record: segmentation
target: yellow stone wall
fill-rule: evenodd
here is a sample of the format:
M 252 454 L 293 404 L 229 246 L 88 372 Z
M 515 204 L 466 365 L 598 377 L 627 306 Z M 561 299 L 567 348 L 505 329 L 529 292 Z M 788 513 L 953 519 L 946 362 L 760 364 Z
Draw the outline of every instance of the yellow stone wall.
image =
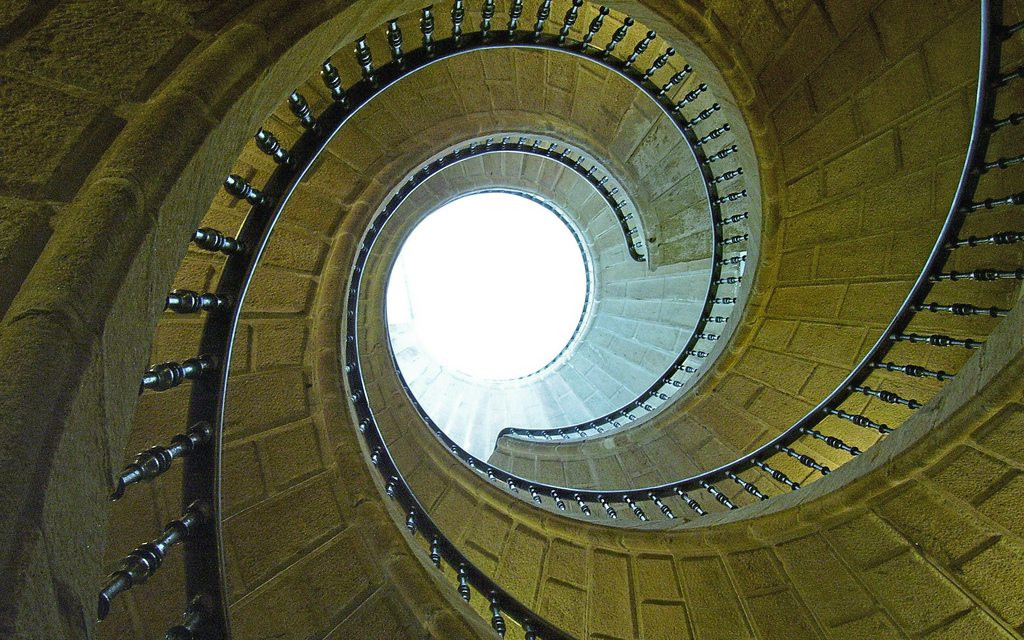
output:
M 286 144 L 296 135 L 282 102 L 296 80 L 360 32 L 419 6 L 409 1 L 323 2 L 302 9 L 289 2 L 94 2 L 9 3 L 0 12 L 3 192 L 0 201 L 0 360 L 0 479 L 0 580 L 15 596 L 0 604 L 0 631 L 12 637 L 92 637 L 95 591 L 117 558 L 151 536 L 180 510 L 174 474 L 139 489 L 111 509 L 104 503 L 110 480 L 129 456 L 182 430 L 187 389 L 135 398 L 139 375 L 148 363 L 195 353 L 197 320 L 161 317 L 162 296 L 175 285 L 204 290 L 215 283 L 220 260 L 185 247 L 198 223 L 236 229 L 245 211 L 218 189 L 229 170 L 261 183 L 272 166 L 251 147 L 250 135 L 266 119 Z M 970 402 L 953 414 L 921 412 L 899 435 L 802 496 L 773 500 L 757 518 L 653 532 L 581 524 L 522 505 L 458 466 L 415 422 L 399 421 L 398 457 L 426 451 L 409 477 L 446 532 L 507 589 L 576 636 L 601 638 L 1018 637 L 1024 621 L 1018 601 L 1024 538 L 1019 524 L 1022 404 L 1019 376 L 1019 319 L 955 391 Z M 637 464 L 669 473 L 722 461 L 787 425 L 837 381 L 896 308 L 924 254 L 961 164 L 977 29 L 972 2 L 720 2 L 709 8 L 668 0 L 610 3 L 656 26 L 674 26 L 700 43 L 720 68 L 748 118 L 764 173 L 766 223 L 756 295 L 729 359 L 685 408 L 702 430 L 671 415 L 613 445 L 624 449 L 596 472 L 624 483 L 649 483 Z M 357 130 L 297 193 L 252 291 L 234 366 L 224 494 L 233 617 L 238 637 L 478 637 L 488 631 L 401 537 L 367 468 L 342 395 L 337 352 L 341 293 L 359 228 L 401 166 L 381 140 L 406 131 L 397 94 L 393 107 Z M 412 153 L 429 154 L 435 143 L 489 126 L 459 115 L 490 113 L 502 88 L 517 90 L 505 117 L 573 102 L 569 88 L 549 88 L 538 105 L 527 82 L 539 72 L 529 62 L 462 105 L 443 97 L 472 95 L 473 69 L 427 83 L 420 99 L 435 110 L 461 107 Z M 99 636 L 152 638 L 177 619 L 181 565 L 171 559 L 154 579 L 122 600 Z M 981 302 L 1012 307 L 1016 292 L 1008 288 Z M 303 88 L 317 109 L 326 98 L 313 80 Z M 996 216 L 979 216 L 981 229 L 1002 230 Z M 569 472 L 537 465 L 535 472 L 553 478 Z M 400 417 L 404 401 L 381 383 Z M 959 364 L 930 358 L 931 367 Z M 1006 21 L 1022 18 L 1014 4 Z
M 761 263 L 752 298 L 736 338 L 696 393 L 644 426 L 584 443 L 536 444 L 505 439 L 490 462 L 518 473 L 557 484 L 625 488 L 668 482 L 728 462 L 778 434 L 829 394 L 880 335 L 919 273 L 949 206 L 962 167 L 973 109 L 979 25 L 976 2 L 917 3 L 907 0 L 862 2 L 714 3 L 705 10 L 681 11 L 682 22 L 711 41 L 704 44 L 738 97 L 748 81 L 754 88 L 744 106 L 758 147 L 766 197 Z M 929 299 L 1009 308 L 1019 296 L 1015 282 L 984 286 L 940 282 Z M 891 360 L 955 372 L 970 352 L 901 343 L 891 353 Z M 916 319 L 909 330 L 965 337 L 987 334 L 995 322 L 981 318 L 952 318 L 935 315 Z M 874 374 L 867 384 L 925 400 L 941 386 L 897 374 Z M 842 408 L 884 423 L 900 424 L 911 412 L 857 395 Z M 968 270 L 984 264 L 1016 264 L 1023 258 L 1019 249 L 1001 248 L 981 254 L 954 256 L 950 269 Z M 864 449 L 875 441 L 877 434 L 830 416 L 820 430 Z M 1002 211 L 973 214 L 964 234 L 991 234 L 1008 224 Z M 984 179 L 981 197 L 1010 193 L 1022 174 L 1019 170 Z M 1002 131 L 995 136 L 991 156 L 1014 155 L 1022 140 L 1019 131 Z M 800 450 L 833 467 L 849 457 L 813 440 Z M 797 481 L 817 474 L 781 454 L 771 462 Z M 1008 114 L 1022 98 L 1021 88 L 1013 87 L 1000 97 L 997 113 Z M 1010 68 L 1021 61 L 1020 45 L 1007 45 L 1002 68 Z M 651 3 L 652 9 L 671 21 L 674 3 Z M 1015 23 L 1019 8 L 1007 2 L 1006 23 Z

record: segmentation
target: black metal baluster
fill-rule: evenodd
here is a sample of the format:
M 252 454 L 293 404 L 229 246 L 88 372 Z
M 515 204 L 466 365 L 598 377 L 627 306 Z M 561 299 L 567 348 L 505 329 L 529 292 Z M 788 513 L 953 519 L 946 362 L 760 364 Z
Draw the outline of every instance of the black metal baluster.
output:
M 994 161 L 982 164 L 977 171 L 980 173 L 985 173 L 997 169 L 1005 169 L 1024 162 L 1024 154 L 1011 157 L 1002 157 Z
M 935 313 L 944 312 L 959 316 L 971 316 L 982 315 L 992 317 L 1004 317 L 1009 313 L 1009 309 L 1005 309 L 997 307 L 979 307 L 974 305 L 961 303 L 956 303 L 945 305 L 935 302 L 914 304 L 914 309 L 919 312 L 924 311 Z
M 990 122 L 988 127 L 991 132 L 1007 126 L 1017 126 L 1024 122 L 1024 113 L 1012 113 L 1008 116 L 1001 119 L 995 119 Z
M 971 339 L 957 339 L 949 336 L 938 334 L 925 335 L 914 333 L 905 334 L 901 333 L 890 335 L 891 339 L 898 342 L 902 341 L 920 344 L 927 344 L 931 346 L 948 347 L 963 347 L 967 349 L 977 349 L 985 343 Z
M 338 70 L 329 59 L 324 61 L 321 67 L 321 79 L 330 92 L 333 100 L 342 106 L 347 108 L 349 103 L 347 93 L 343 87 Z
M 715 102 L 709 107 L 701 111 L 688 121 L 685 126 L 687 128 L 692 130 L 697 124 L 709 118 L 715 113 L 720 110 L 721 106 L 720 103 Z
M 164 559 L 169 548 L 181 543 L 195 532 L 208 518 L 208 508 L 205 504 L 193 503 L 184 512 L 181 517 L 168 523 L 160 537 L 138 547 L 121 561 L 120 569 L 111 574 L 106 585 L 99 594 L 97 612 L 99 620 L 103 620 L 109 612 L 111 602 L 117 595 L 142 583 L 155 574 Z
M 534 40 L 538 40 L 542 34 L 546 23 L 550 17 L 552 0 L 543 0 L 539 6 L 537 11 L 533 34 Z
M 196 632 L 208 617 L 211 609 L 211 604 L 207 596 L 199 595 L 192 599 L 182 615 L 183 620 L 181 624 L 172 627 L 165 633 L 165 640 L 194 640 Z
M 686 505 L 698 515 L 704 517 L 707 513 L 696 500 L 692 499 L 681 487 L 678 486 L 673 489 Z
M 1024 192 L 1013 194 L 1000 198 L 988 198 L 982 201 L 970 203 L 961 207 L 961 212 L 966 213 L 978 211 L 984 209 L 991 209 L 1002 206 L 1015 206 L 1024 204 Z
M 723 493 L 714 485 L 701 479 L 698 483 L 720 503 L 729 509 L 737 509 L 736 505 L 730 501 L 728 497 Z
M 610 10 L 606 6 L 601 6 L 596 17 L 591 22 L 588 31 L 581 42 L 581 48 L 585 50 L 591 43 L 596 35 L 602 28 L 605 17 L 609 14 Z
M 389 20 L 386 35 L 390 49 L 393 62 L 400 67 L 404 67 L 404 60 L 405 60 L 403 48 L 404 41 L 402 32 L 397 20 Z
M 830 473 L 830 469 L 826 466 L 820 465 L 815 459 L 808 455 L 799 453 L 788 447 L 777 443 L 774 447 L 779 451 L 795 459 L 805 466 L 817 470 L 823 475 Z
M 513 38 L 515 31 L 518 29 L 519 21 L 523 13 L 523 0 L 512 0 L 509 10 L 509 17 L 507 31 L 508 38 Z
M 224 188 L 229 194 L 238 199 L 246 201 L 253 206 L 265 206 L 268 202 L 267 198 L 258 190 L 240 176 L 232 174 L 225 179 Z
M 622 499 L 631 509 L 636 517 L 640 520 L 644 522 L 648 521 L 647 516 L 641 508 L 629 494 L 623 494 Z
M 906 399 L 895 393 L 883 390 L 877 390 L 870 387 L 861 385 L 862 386 L 853 386 L 851 390 L 867 395 L 875 397 L 889 404 L 901 404 L 906 406 L 911 409 L 917 409 L 921 407 L 921 403 L 913 399 Z
M 675 49 L 669 46 L 666 51 L 655 59 L 652 64 L 644 74 L 641 81 L 647 81 L 651 79 L 656 72 L 666 64 L 671 57 L 675 55 Z
M 491 625 L 500 638 L 504 638 L 506 631 L 506 624 L 501 612 L 501 608 L 497 596 L 498 594 L 491 592 L 490 599 Z
M 436 534 L 431 541 L 429 556 L 436 569 L 441 570 L 440 540 L 440 539 Z
M 753 483 L 749 483 L 730 471 L 725 474 L 727 476 L 743 488 L 746 492 L 760 500 L 767 500 L 768 496 L 762 493 Z
M 464 563 L 460 563 L 457 570 L 458 586 L 458 592 L 465 602 L 469 602 L 470 600 L 471 592 L 468 581 L 468 571 L 467 567 Z
M 695 146 L 702 146 L 707 143 L 718 138 L 723 135 L 731 129 L 731 125 L 727 123 L 710 131 L 695 142 Z M 741 197 L 745 197 L 747 192 L 743 191 L 741 194 L 730 194 L 728 197 L 720 198 L 715 203 L 720 203 L 729 201 L 733 201 Z
M 851 414 L 842 410 L 836 409 L 826 409 L 825 412 L 841 419 L 849 421 L 859 426 L 875 430 L 883 434 L 891 433 L 893 429 L 887 425 L 875 422 L 865 416 L 856 414 Z
M 854 456 L 861 455 L 861 450 L 857 447 L 848 445 L 842 440 L 833 436 L 829 436 L 811 428 L 801 427 L 800 432 L 822 441 L 829 446 L 849 453 Z
M 532 621 L 528 620 L 524 620 L 523 625 L 524 636 L 524 640 L 538 640 L 538 636 L 536 631 L 533 626 Z
M 454 0 L 453 8 L 451 13 L 452 19 L 452 36 L 456 47 L 460 47 L 462 43 L 462 27 L 465 16 L 464 0 Z
M 978 269 L 968 272 L 951 271 L 934 275 L 930 277 L 931 282 L 948 281 L 972 280 L 982 282 L 988 282 L 1006 279 L 1015 279 L 1019 280 L 1024 279 L 1024 268 L 1012 270 Z
M 531 495 L 533 501 L 537 504 L 542 504 L 542 500 L 538 493 L 533 485 L 529 485 L 529 492 Z
M 579 10 L 584 5 L 584 0 L 573 0 L 570 6 L 567 10 L 563 20 L 563 24 L 559 32 L 559 36 L 558 41 L 560 45 L 564 45 L 571 30 L 578 18 Z
M 377 87 L 377 81 L 372 52 L 368 45 L 366 36 L 365 35 L 356 40 L 354 52 L 357 62 L 360 66 L 363 78 L 373 86 Z
M 659 509 L 663 515 L 669 519 L 675 519 L 676 517 L 669 507 L 654 493 L 650 492 L 648 496 Z
M 900 365 L 890 362 L 884 362 L 882 363 L 871 363 L 870 366 L 874 368 L 883 369 L 890 371 L 900 372 L 913 377 L 926 377 L 933 378 L 940 381 L 945 381 L 953 379 L 954 375 L 941 370 L 935 371 L 916 365 Z
M 582 513 L 586 516 L 590 517 L 592 514 L 590 509 L 587 503 L 582 498 L 581 494 L 577 493 L 573 495 L 577 502 Z
M 996 87 L 1000 87 L 1004 86 L 1013 80 L 1024 77 L 1024 64 L 1010 71 L 999 74 L 992 82 L 991 86 Z
M 316 118 L 314 117 L 304 96 L 296 91 L 293 91 L 289 97 L 289 107 L 292 112 L 299 120 L 302 127 L 314 133 L 319 133 L 321 129 L 320 125 Z
M 193 235 L 192 242 L 202 249 L 213 252 L 220 252 L 226 255 L 242 255 L 245 251 L 245 247 L 243 243 L 235 238 L 228 236 L 217 230 L 212 228 L 205 227 L 196 230 Z
M 140 387 L 140 393 L 144 390 L 163 391 L 168 390 L 179 385 L 186 380 L 194 380 L 212 371 L 216 366 L 216 360 L 213 356 L 204 354 L 197 357 L 184 360 L 180 363 L 174 362 L 167 362 L 154 365 L 143 375 Z
M 727 225 L 734 224 L 742 221 L 748 219 L 749 215 L 748 210 L 743 212 L 729 217 L 724 219 L 720 222 L 715 225 L 718 227 L 723 227 Z
M 494 0 L 485 0 L 481 12 L 481 16 L 482 18 L 480 27 L 481 37 L 486 40 L 489 37 L 493 19 L 495 12 L 495 5 Z
M 777 481 L 789 487 L 793 490 L 797 490 L 800 489 L 800 484 L 791 480 L 785 473 L 774 468 L 763 462 L 754 460 L 752 464 L 765 472 Z
M 724 182 L 735 179 L 743 175 L 743 168 L 738 168 L 733 170 L 726 172 L 719 176 L 715 177 L 711 182 L 716 184 Z
M 627 68 L 633 66 L 639 57 L 644 53 L 645 53 L 651 43 L 657 36 L 656 31 L 651 30 L 646 33 L 644 38 L 635 46 L 632 52 L 624 62 L 623 66 Z
M 122 497 L 127 487 L 133 484 L 154 479 L 168 470 L 175 459 L 187 456 L 200 446 L 209 442 L 212 435 L 212 426 L 206 422 L 199 422 L 189 428 L 185 433 L 174 436 L 167 447 L 155 446 L 136 455 L 134 461 L 126 466 L 120 473 L 110 498 L 114 502 Z
M 608 516 L 612 519 L 617 519 L 617 513 L 611 506 L 603 495 L 598 495 L 597 498 L 599 502 L 604 508 Z
M 707 157 L 705 163 L 709 164 L 725 158 L 738 151 L 737 145 L 733 144 Z
M 165 303 L 165 310 L 180 314 L 197 313 L 201 311 L 214 312 L 224 310 L 231 306 L 231 297 L 223 294 L 209 293 L 200 293 L 185 289 L 175 289 L 167 295 Z
M 618 28 L 613 34 L 609 42 L 606 46 L 601 56 L 606 59 L 610 57 L 614 51 L 614 50 L 626 37 L 629 29 L 635 22 L 633 18 L 627 16 L 624 20 L 623 25 Z
M 749 234 L 741 234 L 722 239 L 719 243 L 724 246 L 740 243 L 749 240 Z
M 558 493 L 555 489 L 551 489 L 550 494 L 554 500 L 556 507 L 561 511 L 566 511 L 566 506 L 564 502 L 560 497 Z
M 277 138 L 270 132 L 260 128 L 255 135 L 256 145 L 259 150 L 273 159 L 276 164 L 292 167 L 295 167 L 295 159 L 281 145 Z
M 682 82 L 689 75 L 694 71 L 689 64 L 685 64 L 683 68 L 672 76 L 661 88 L 657 94 L 657 97 L 663 97 L 674 87 Z
M 431 5 L 422 9 L 420 21 L 420 29 L 422 36 L 422 45 L 428 56 L 432 58 L 434 51 L 434 33 L 435 23 Z

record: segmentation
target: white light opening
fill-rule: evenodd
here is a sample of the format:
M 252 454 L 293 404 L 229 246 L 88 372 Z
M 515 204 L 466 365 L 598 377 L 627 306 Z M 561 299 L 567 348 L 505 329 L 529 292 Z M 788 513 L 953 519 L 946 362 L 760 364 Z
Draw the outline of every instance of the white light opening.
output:
M 587 270 L 581 249 L 566 223 L 545 206 L 519 195 L 492 192 L 463 196 L 441 207 L 418 224 L 402 246 L 389 279 L 387 294 L 387 321 L 392 334 L 414 332 L 417 341 L 440 365 L 476 379 L 501 380 L 527 376 L 547 366 L 564 350 L 577 331 L 587 300 Z

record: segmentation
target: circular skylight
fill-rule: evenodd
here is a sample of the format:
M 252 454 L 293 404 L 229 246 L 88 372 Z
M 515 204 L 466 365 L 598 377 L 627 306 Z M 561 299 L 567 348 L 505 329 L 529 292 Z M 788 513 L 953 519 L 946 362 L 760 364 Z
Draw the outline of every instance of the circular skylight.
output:
M 474 379 L 499 380 L 527 376 L 547 366 L 564 350 L 577 331 L 587 299 L 587 271 L 581 249 L 565 222 L 545 206 L 519 195 L 491 192 L 460 197 L 428 215 L 412 232 L 401 248 L 389 279 L 387 294 L 387 319 L 396 351 L 400 349 L 395 337 L 413 332 L 419 345 L 442 366 Z

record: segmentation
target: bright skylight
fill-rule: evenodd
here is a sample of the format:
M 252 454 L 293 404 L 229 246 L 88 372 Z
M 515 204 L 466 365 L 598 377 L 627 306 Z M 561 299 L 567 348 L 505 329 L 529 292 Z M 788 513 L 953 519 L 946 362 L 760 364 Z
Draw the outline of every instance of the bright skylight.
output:
M 582 315 L 586 299 L 586 270 L 579 246 L 566 224 L 547 208 L 524 197 L 503 193 L 482 193 L 462 197 L 436 210 L 416 227 L 402 247 L 389 282 L 387 294 L 388 322 L 393 332 L 400 327 L 413 330 L 422 347 L 443 366 L 474 378 L 493 380 L 519 377 L 538 371 L 554 359 L 572 338 Z

